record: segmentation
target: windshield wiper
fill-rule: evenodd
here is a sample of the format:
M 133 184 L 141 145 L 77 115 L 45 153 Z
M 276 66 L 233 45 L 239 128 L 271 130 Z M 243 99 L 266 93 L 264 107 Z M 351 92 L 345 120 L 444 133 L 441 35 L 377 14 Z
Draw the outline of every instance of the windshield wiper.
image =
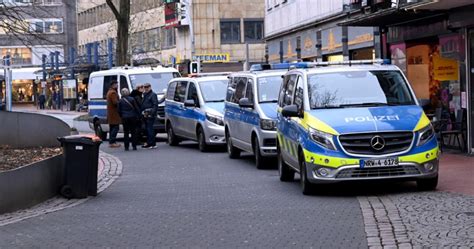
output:
M 347 107 L 363 107 L 380 106 L 394 106 L 398 104 L 389 103 L 377 102 L 366 102 L 364 103 L 359 103 L 345 104 L 340 106 Z
M 260 101 L 260 103 L 276 103 L 279 101 L 277 100 L 266 100 L 264 101 Z
M 326 105 L 322 106 L 318 106 L 311 109 L 334 109 L 341 108 L 345 108 L 345 106 L 341 105 Z
M 208 100 L 210 101 L 206 101 L 206 103 L 212 103 L 223 102 L 226 100 Z

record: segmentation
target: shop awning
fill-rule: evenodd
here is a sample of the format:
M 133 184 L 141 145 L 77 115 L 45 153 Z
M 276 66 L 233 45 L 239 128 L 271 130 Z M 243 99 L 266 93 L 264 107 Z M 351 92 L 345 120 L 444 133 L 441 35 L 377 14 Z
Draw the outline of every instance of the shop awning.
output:
M 435 11 L 417 11 L 392 8 L 387 9 L 383 9 L 373 13 L 362 15 L 342 21 L 337 25 L 344 26 L 366 26 L 383 27 L 399 25 L 406 23 L 424 19 L 427 18 L 443 15 L 446 14 Z

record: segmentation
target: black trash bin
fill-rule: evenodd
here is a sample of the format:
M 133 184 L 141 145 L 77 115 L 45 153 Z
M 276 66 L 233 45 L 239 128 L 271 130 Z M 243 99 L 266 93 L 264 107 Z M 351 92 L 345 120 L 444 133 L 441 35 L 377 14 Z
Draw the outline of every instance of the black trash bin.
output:
M 64 150 L 65 160 L 65 185 L 61 188 L 60 193 L 67 198 L 86 198 L 88 195 L 97 196 L 97 180 L 98 168 L 99 148 L 102 141 L 98 137 L 92 136 L 76 135 L 75 135 L 58 138 L 61 143 Z

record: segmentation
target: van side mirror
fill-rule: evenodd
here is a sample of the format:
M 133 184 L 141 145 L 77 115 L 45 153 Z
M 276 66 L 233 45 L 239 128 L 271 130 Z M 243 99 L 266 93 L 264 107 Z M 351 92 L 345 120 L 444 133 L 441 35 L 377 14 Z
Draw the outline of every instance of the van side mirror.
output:
M 187 107 L 196 107 L 196 104 L 194 100 L 192 99 L 188 99 L 190 100 L 186 100 L 184 103 L 184 106 Z
M 239 101 L 239 106 L 243 108 L 254 108 L 254 106 L 253 102 L 252 102 L 247 98 L 241 98 Z
M 283 107 L 283 108 L 281 113 L 283 117 L 299 117 L 300 115 L 299 110 L 298 112 L 298 107 L 295 105 L 290 105 Z

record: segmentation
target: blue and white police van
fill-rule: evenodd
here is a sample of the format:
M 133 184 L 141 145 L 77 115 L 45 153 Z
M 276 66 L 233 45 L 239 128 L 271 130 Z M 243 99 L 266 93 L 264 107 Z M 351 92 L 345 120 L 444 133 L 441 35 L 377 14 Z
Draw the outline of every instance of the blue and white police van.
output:
M 300 175 L 300 183 L 303 194 L 309 194 L 317 185 L 347 181 L 374 180 L 409 180 L 416 181 L 419 188 L 425 190 L 432 190 L 436 188 L 438 181 L 439 149 L 437 139 L 430 121 L 425 114 L 406 78 L 398 67 L 384 64 L 380 61 L 350 61 L 346 62 L 307 64 L 313 68 L 300 68 L 290 70 L 285 74 L 278 98 L 277 146 L 280 181 L 293 181 L 296 172 Z
M 223 118 L 224 102 L 226 94 L 228 78 L 226 73 L 209 73 L 205 74 L 198 74 L 188 78 L 175 78 L 169 82 L 165 103 L 166 130 L 168 135 L 168 145 L 173 146 L 177 146 L 181 140 L 193 140 L 198 142 L 200 151 L 204 152 L 208 150 L 210 146 L 217 145 L 225 145 L 224 127 Z
M 119 88 L 118 93 L 120 97 L 120 89 L 127 88 L 131 91 L 139 84 L 150 83 L 154 92 L 157 94 L 159 99 L 164 95 L 168 82 L 174 78 L 181 77 L 177 69 L 159 66 L 157 67 L 119 67 L 108 70 L 99 71 L 91 73 L 89 80 L 88 90 L 89 112 L 89 125 L 96 133 L 100 137 L 105 140 L 109 131 L 109 127 L 107 124 L 107 105 L 106 98 L 107 92 L 110 86 L 111 82 L 116 81 L 119 83 Z M 155 132 L 164 132 L 164 103 L 158 107 L 157 119 L 155 123 Z
M 289 70 L 282 70 L 258 65 L 254 65 L 249 72 L 237 72 L 230 75 L 226 98 L 224 120 L 228 154 L 230 158 L 238 158 L 242 151 L 248 152 L 254 154 L 257 168 L 260 169 L 267 167 L 271 158 L 276 156 L 276 131 L 277 109 L 278 94 L 282 81 L 282 76 Z

